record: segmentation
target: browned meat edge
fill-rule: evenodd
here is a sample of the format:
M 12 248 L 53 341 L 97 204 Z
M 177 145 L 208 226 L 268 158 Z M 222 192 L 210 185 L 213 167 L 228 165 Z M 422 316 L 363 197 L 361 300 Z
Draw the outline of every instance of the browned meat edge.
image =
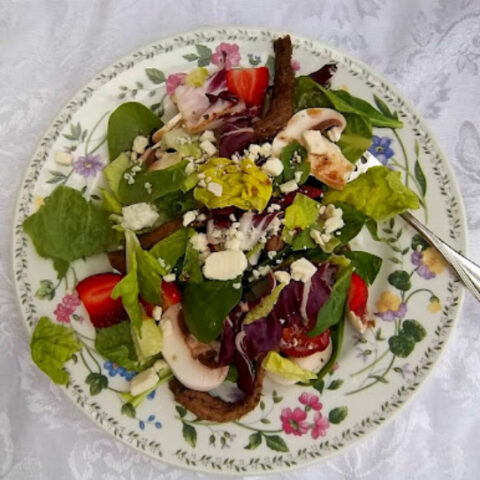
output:
M 193 413 L 201 419 L 210 421 L 221 422 L 225 422 L 237 420 L 255 408 L 258 404 L 261 398 L 264 375 L 264 369 L 259 367 L 252 392 L 241 401 L 233 403 L 227 402 L 219 398 L 211 396 L 208 392 L 200 392 L 187 388 L 176 379 L 172 379 L 169 383 L 170 389 L 174 395 L 175 400 Z
M 170 235 L 182 227 L 182 219 L 178 219 L 167 222 L 150 232 L 139 236 L 139 240 L 142 248 L 147 249 L 153 247 L 156 243 Z M 118 270 L 121 273 L 126 273 L 125 250 L 118 250 L 116 251 L 108 252 L 108 256 L 110 263 L 114 269 Z
M 275 61 L 275 74 L 272 98 L 270 108 L 265 117 L 261 119 L 253 125 L 256 134 L 259 140 L 264 141 L 273 138 L 285 125 L 292 116 L 294 112 L 294 97 L 295 79 L 293 69 L 291 65 L 292 57 L 292 45 L 290 36 L 285 36 L 274 41 Z

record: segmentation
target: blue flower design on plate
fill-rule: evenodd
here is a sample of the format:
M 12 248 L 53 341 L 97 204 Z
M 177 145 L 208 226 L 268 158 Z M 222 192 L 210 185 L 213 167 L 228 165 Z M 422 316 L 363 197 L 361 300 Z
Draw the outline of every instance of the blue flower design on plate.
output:
M 373 154 L 383 165 L 387 165 L 390 159 L 394 154 L 394 150 L 390 147 L 392 139 L 388 137 L 380 137 L 374 134 L 372 144 L 369 149 L 369 152 Z
M 143 430 L 145 429 L 146 425 L 150 424 L 154 426 L 154 427 L 158 429 L 162 428 L 162 423 L 156 419 L 155 415 L 151 414 L 146 420 L 139 420 L 139 427 L 142 431 Z
M 124 377 L 127 381 L 130 381 L 136 374 L 136 372 L 129 371 L 124 368 L 119 366 L 115 363 L 110 361 L 107 361 L 104 363 L 104 367 L 107 371 L 110 377 L 114 377 L 118 374 L 120 377 Z

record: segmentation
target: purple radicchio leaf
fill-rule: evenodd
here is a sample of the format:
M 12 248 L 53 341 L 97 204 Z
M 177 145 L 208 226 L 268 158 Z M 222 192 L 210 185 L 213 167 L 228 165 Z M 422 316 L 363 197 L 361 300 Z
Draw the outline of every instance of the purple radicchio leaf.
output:
M 330 85 L 332 76 L 334 75 L 337 70 L 337 64 L 326 64 L 316 71 L 309 74 L 308 76 L 323 87 L 328 88 Z

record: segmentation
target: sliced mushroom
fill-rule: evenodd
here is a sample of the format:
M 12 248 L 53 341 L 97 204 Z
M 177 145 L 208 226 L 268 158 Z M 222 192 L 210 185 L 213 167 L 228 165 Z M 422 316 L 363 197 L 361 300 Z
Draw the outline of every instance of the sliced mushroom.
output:
M 149 165 L 149 170 L 152 171 L 162 170 L 174 165 L 178 163 L 181 159 L 177 152 L 161 152 L 160 158 L 157 158 L 154 162 Z M 156 151 L 160 153 L 160 150 Z
M 153 134 L 152 139 L 155 144 L 161 141 L 163 137 L 166 133 L 179 125 L 182 121 L 182 117 L 181 113 L 178 113 L 164 125 L 158 130 Z
M 164 345 L 162 353 L 177 379 L 185 386 L 196 391 L 205 392 L 215 389 L 224 381 L 227 375 L 229 366 L 212 368 L 205 365 L 197 358 L 195 358 L 186 340 L 179 323 L 179 316 L 181 313 L 181 308 L 180 304 L 176 304 L 168 309 L 164 314 L 161 321 L 161 326 L 164 337 Z
M 334 110 L 326 108 L 311 108 L 300 111 L 293 115 L 285 127 L 278 133 L 273 142 L 272 147 L 272 154 L 278 157 L 285 146 L 295 140 L 305 146 L 308 152 L 308 160 L 311 166 L 311 174 L 324 183 L 335 189 L 342 189 L 345 185 L 353 166 L 343 155 L 338 146 L 321 134 L 322 131 L 332 140 L 337 141 L 346 126 L 346 120 L 341 114 Z M 315 132 L 310 138 L 305 138 L 306 132 Z

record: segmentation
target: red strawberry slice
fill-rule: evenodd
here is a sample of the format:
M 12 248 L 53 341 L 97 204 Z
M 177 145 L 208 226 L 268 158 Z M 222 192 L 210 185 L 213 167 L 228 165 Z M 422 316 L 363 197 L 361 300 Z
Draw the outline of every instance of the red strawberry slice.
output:
M 111 294 L 114 288 L 122 279 L 123 275 L 111 273 L 103 273 L 88 277 L 77 284 L 76 290 L 88 313 L 92 324 L 97 328 L 103 328 L 111 326 L 118 323 L 128 317 L 122 305 L 121 298 L 115 300 L 111 298 Z
M 348 298 L 348 307 L 347 316 L 355 329 L 363 334 L 366 330 L 373 322 L 370 318 L 367 311 L 368 291 L 368 287 L 365 281 L 357 274 L 353 272 L 351 279 Z
M 178 286 L 175 282 L 168 282 L 162 281 L 163 306 L 164 311 L 171 306 L 181 302 L 182 298 L 181 292 Z
M 240 69 L 227 70 L 227 88 L 236 95 L 243 100 L 250 106 L 254 105 L 256 106 L 261 105 L 265 95 L 265 92 L 269 84 L 269 71 L 267 67 L 260 67 L 256 68 Z

